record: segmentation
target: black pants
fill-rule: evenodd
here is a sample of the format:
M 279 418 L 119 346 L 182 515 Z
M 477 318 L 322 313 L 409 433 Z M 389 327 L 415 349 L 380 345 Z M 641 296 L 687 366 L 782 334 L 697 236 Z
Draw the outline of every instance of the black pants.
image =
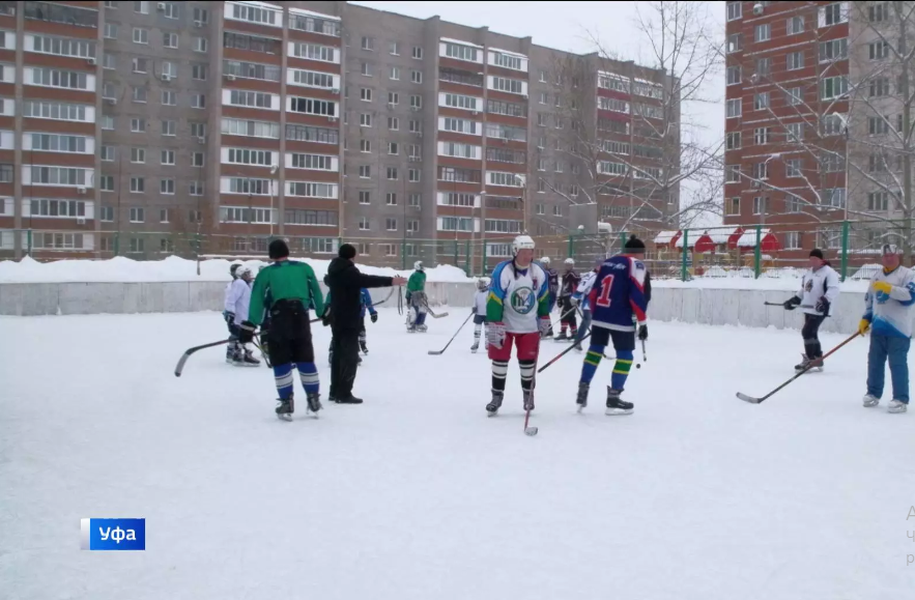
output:
M 825 319 L 825 315 L 817 315 L 805 314 L 805 321 L 802 330 L 802 334 L 805 346 L 806 356 L 811 359 L 821 358 L 823 354 L 820 342 L 818 338 L 818 330 L 820 326 Z
M 561 320 L 561 324 L 570 326 L 572 330 L 577 330 L 577 311 L 571 301 L 571 296 L 562 296 L 559 301 Z
M 333 328 L 330 394 L 332 398 L 344 398 L 351 395 L 357 371 L 359 344 L 359 328 Z
M 267 335 L 269 359 L 271 364 L 277 366 L 293 363 L 300 364 L 314 363 L 314 356 L 308 309 L 298 300 L 276 302 L 271 308 L 271 319 L 272 323 Z

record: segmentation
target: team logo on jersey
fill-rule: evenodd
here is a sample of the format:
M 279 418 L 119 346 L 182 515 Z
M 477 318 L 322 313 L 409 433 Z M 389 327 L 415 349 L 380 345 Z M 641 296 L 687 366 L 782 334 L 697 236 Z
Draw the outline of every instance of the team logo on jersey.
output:
M 513 310 L 520 314 L 528 314 L 533 310 L 536 298 L 533 290 L 529 287 L 521 287 L 512 291 L 510 298 L 510 304 Z
M 812 291 L 813 281 L 808 279 L 804 287 L 806 292 L 810 292 Z

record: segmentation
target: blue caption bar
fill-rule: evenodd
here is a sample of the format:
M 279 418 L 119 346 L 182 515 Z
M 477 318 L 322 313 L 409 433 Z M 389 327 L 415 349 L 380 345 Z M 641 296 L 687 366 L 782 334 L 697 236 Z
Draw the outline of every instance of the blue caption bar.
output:
M 80 524 L 80 546 L 82 550 L 101 551 L 128 551 L 145 550 L 145 519 L 138 518 L 103 519 L 93 518 L 82 518 Z

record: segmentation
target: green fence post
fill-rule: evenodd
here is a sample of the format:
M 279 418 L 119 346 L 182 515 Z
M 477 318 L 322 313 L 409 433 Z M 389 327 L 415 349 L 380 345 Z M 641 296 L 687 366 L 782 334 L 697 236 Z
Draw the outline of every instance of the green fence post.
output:
M 454 244 L 454 263 L 453 263 L 455 267 L 459 267 L 459 261 L 458 263 L 459 258 L 458 241 L 459 240 L 455 239 Z
M 116 231 L 114 235 L 114 256 L 119 256 L 119 247 L 120 235 L 120 231 Z
M 569 235 L 568 254 L 570 258 L 574 257 L 574 234 L 570 233 Z
M 402 240 L 401 246 L 402 266 L 402 270 L 406 270 L 407 257 L 406 256 L 406 242 Z
M 688 240 L 689 230 L 684 228 L 683 233 L 683 251 L 681 259 L 681 281 L 688 281 L 688 264 L 687 260 L 688 256 Z
M 482 259 L 481 272 L 482 276 L 486 276 L 488 270 L 487 267 L 487 245 L 484 239 L 482 246 Z
M 754 259 L 755 265 L 754 264 L 755 277 L 757 280 L 760 276 L 761 272 L 761 226 L 757 224 L 756 229 L 756 243 L 754 255 Z
M 33 232 L 30 228 L 27 232 L 27 255 L 31 257 L 32 250 L 33 236 Z
M 846 279 L 848 263 L 848 249 L 849 227 L 849 222 L 847 221 L 843 221 L 842 237 L 841 271 L 841 280 L 843 283 Z
M 468 277 L 472 276 L 471 246 L 469 238 L 465 243 L 465 272 L 468 276 Z

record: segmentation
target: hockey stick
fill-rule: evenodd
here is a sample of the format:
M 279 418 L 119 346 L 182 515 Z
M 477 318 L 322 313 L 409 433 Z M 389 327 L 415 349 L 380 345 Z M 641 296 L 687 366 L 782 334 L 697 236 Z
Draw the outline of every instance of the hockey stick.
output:
M 765 301 L 764 304 L 766 306 L 776 306 L 785 308 L 784 307 L 784 303 L 774 302 Z M 816 308 L 812 305 L 798 305 L 794 308 Z
M 428 355 L 435 355 L 435 356 L 443 354 L 460 332 L 466 324 L 475 313 L 471 312 L 452 337 L 440 351 L 428 351 Z
M 642 339 L 644 340 L 641 340 L 640 339 L 641 343 L 643 362 L 647 362 L 646 349 L 646 340 Z
M 230 343 L 237 340 L 231 339 L 227 339 L 190 348 L 185 351 L 180 358 L 176 366 L 174 373 L 176 377 L 180 377 L 186 362 L 190 356 L 200 350 L 225 344 Z
M 755 404 L 759 404 L 775 394 L 782 389 L 794 381 L 813 367 L 813 363 L 809 363 L 803 370 L 799 371 L 792 377 L 782 384 L 761 398 L 755 398 L 739 392 L 736 394 L 738 398 L 749 403 Z M 856 332 L 831 350 L 818 359 L 820 361 L 824 360 L 838 350 L 857 337 L 861 335 L 860 332 Z
M 539 369 L 538 369 L 537 373 L 539 374 L 554 363 L 556 362 L 566 354 L 575 348 L 574 344 L 565 349 L 552 359 Z M 580 342 L 586 339 L 592 335 L 590 331 L 584 336 L 583 336 Z
M 529 422 L 531 409 L 526 410 L 524 425 L 524 434 L 531 437 L 536 435 L 539 431 L 539 427 L 533 426 L 534 427 L 529 426 Z M 534 397 L 534 392 L 536 385 L 536 373 L 535 376 L 531 383 L 531 399 L 533 403 Z
M 448 312 L 437 314 L 429 307 L 428 303 L 425 303 L 425 307 L 427 311 L 433 318 L 437 319 L 449 316 Z

